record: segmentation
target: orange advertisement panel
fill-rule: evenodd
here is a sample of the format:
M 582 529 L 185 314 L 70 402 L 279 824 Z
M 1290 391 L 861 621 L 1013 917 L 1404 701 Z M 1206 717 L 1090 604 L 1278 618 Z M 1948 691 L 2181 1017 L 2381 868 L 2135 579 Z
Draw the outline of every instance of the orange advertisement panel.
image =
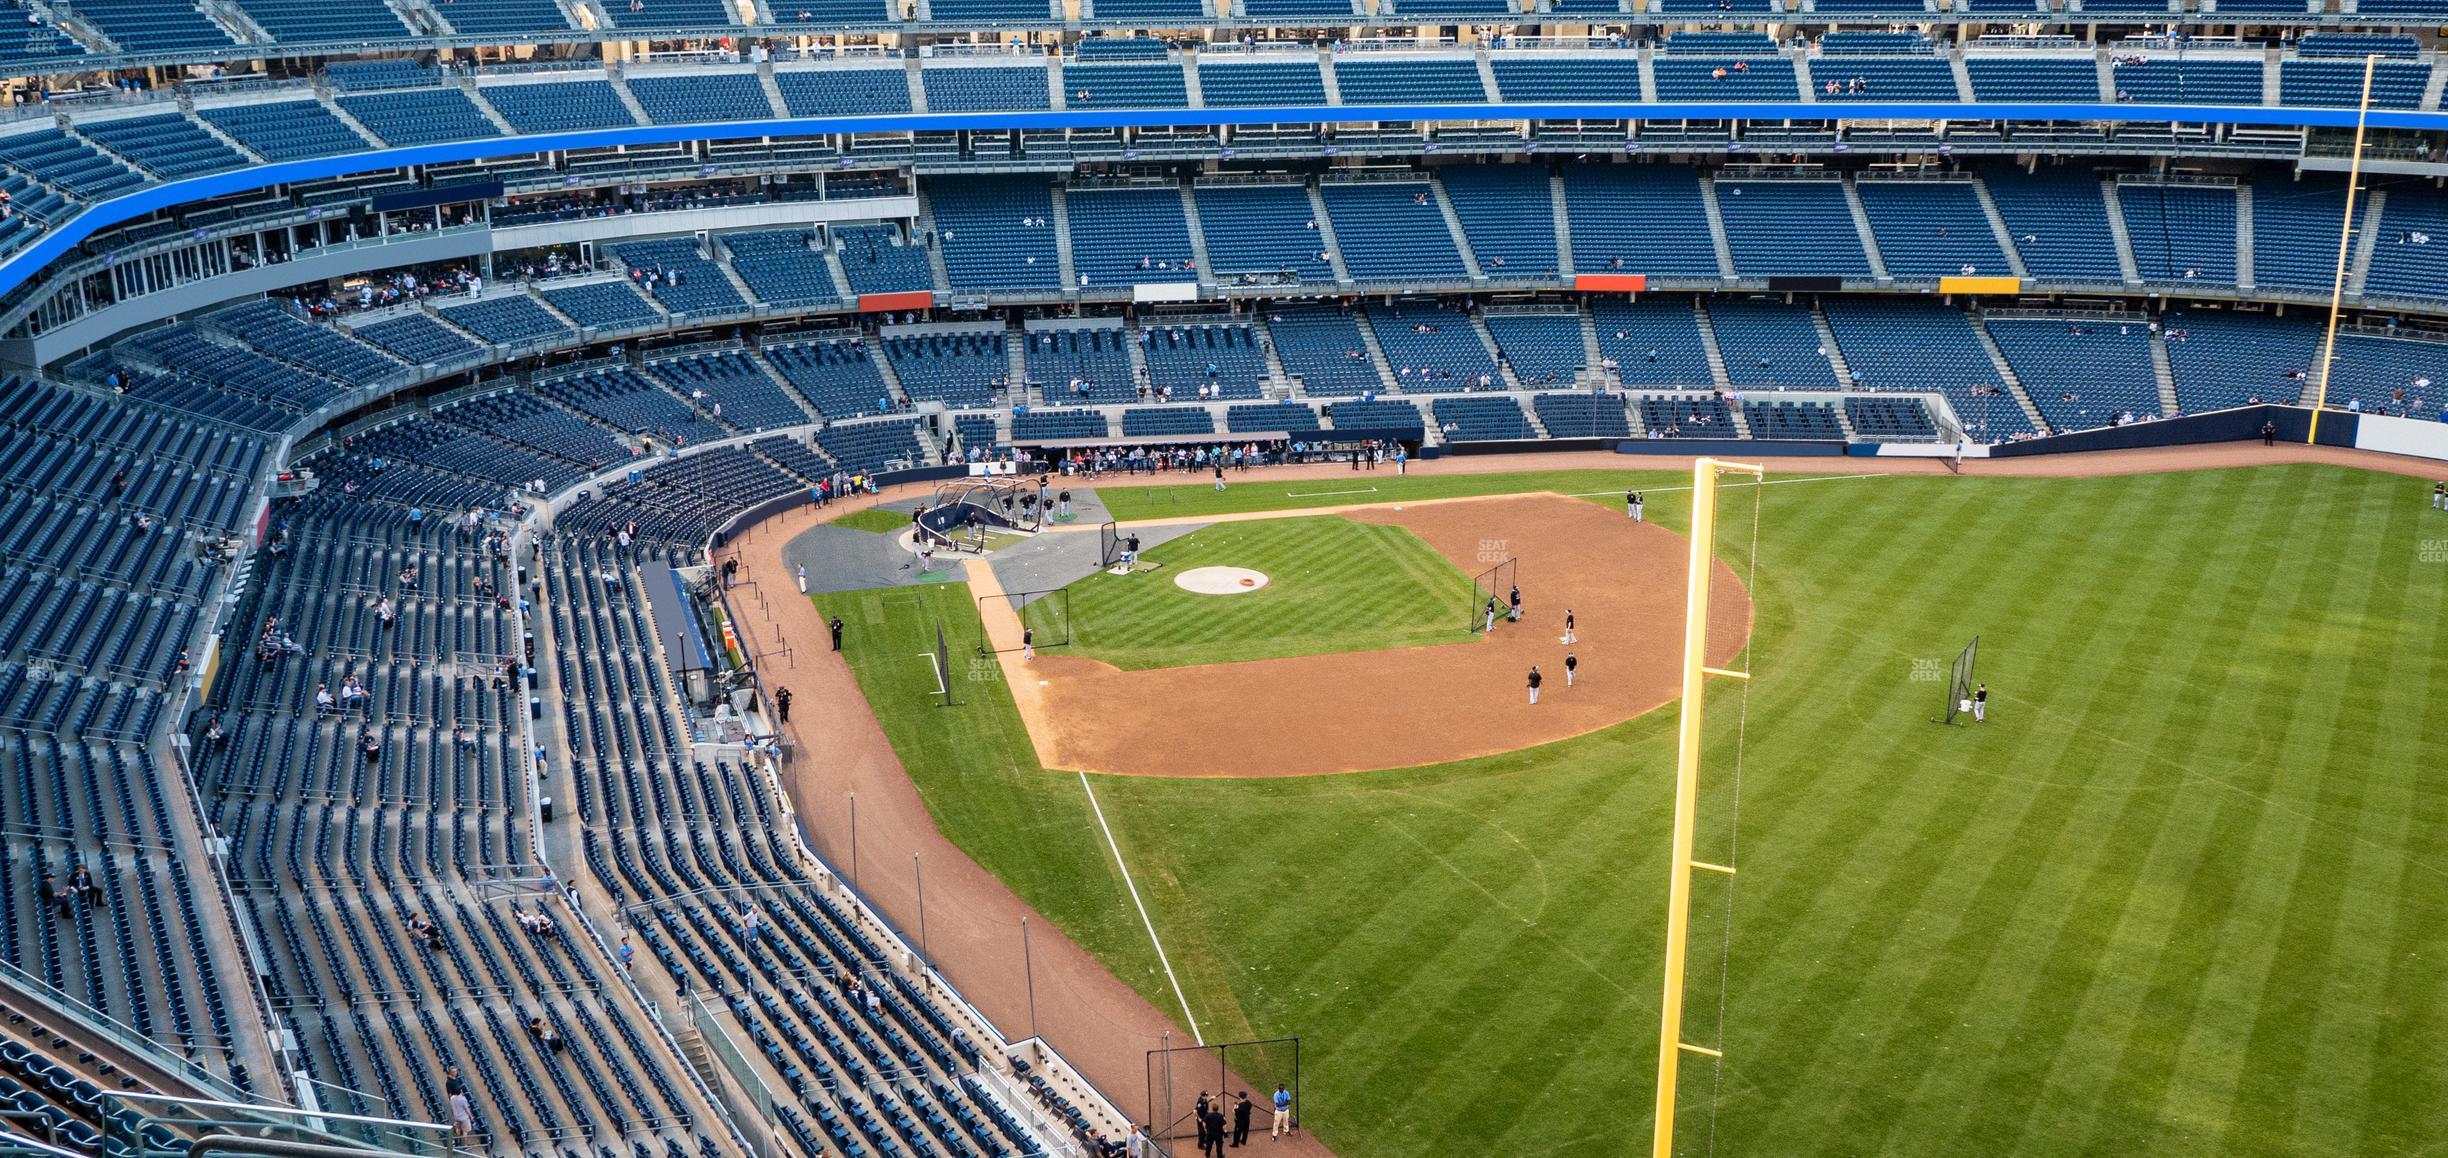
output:
M 1646 290 L 1646 274 L 1580 274 L 1575 276 L 1575 289 L 1580 292 L 1640 293 Z
M 933 293 L 929 291 L 908 291 L 902 292 L 869 294 L 861 295 L 858 300 L 858 307 L 861 313 L 870 313 L 896 310 L 929 309 L 933 306 Z
M 1942 294 L 1974 294 L 2011 295 L 2021 292 L 2022 280 L 2014 277 L 1968 277 L 1958 276 L 1939 278 L 1939 289 Z

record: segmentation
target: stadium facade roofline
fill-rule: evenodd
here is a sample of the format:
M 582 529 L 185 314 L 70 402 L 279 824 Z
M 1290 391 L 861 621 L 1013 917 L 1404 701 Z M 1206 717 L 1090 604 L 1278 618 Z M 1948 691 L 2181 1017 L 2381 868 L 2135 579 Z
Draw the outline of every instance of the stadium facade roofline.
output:
M 518 135 L 374 150 L 256 166 L 152 185 L 88 206 L 0 264 L 0 295 L 14 291 L 79 242 L 104 228 L 183 204 L 281 185 L 404 168 L 567 150 L 709 141 L 887 132 L 1041 130 L 1401 122 L 1516 121 L 1989 121 L 2171 123 L 2351 129 L 2358 116 L 2356 109 L 2272 106 L 1998 103 L 1853 103 L 1830 105 L 1795 101 L 1727 103 L 1488 103 L 1444 105 L 1314 105 L 1235 108 L 1082 110 L 829 116 L 629 127 L 561 133 Z M 2448 111 L 2371 110 L 2370 128 L 2448 131 Z

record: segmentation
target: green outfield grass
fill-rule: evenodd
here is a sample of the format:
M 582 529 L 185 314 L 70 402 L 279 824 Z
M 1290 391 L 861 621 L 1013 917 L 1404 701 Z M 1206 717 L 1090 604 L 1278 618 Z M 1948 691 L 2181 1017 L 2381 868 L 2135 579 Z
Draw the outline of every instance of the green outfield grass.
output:
M 1682 1153 L 1763 1155 L 2430 1155 L 2448 1134 L 2448 1093 L 2435 1072 L 2448 1047 L 2448 730 L 2439 692 L 2448 685 L 2448 526 L 2418 481 L 2324 466 L 2083 480 L 1905 477 L 1768 488 L 1761 536 L 1757 671 L 1745 713 L 1739 853 L 1727 848 L 1739 688 L 1717 690 L 1701 855 L 1739 861 L 1731 941 L 1722 941 L 1725 897 L 1701 884 L 1688 1038 L 1727 1052 L 1721 1088 L 1706 1064 L 1686 1064 Z M 1094 778 L 1207 1037 L 1303 1036 L 1309 1122 L 1344 1156 L 1619 1154 L 1643 1149 L 1653 1069 L 1673 710 L 1572 741 L 1462 764 L 1345 776 L 1237 781 Z M 907 640 L 853 660 L 948 832 L 1163 1009 L 1176 1007 L 1070 776 L 1038 770 L 995 683 L 949 713 L 916 708 Z M 1977 633 L 1993 702 L 1986 726 L 1938 726 L 1941 686 L 1921 679 Z M 1715 951 L 1731 951 L 1721 1037 Z
M 897 533 L 910 527 L 911 519 L 908 513 L 892 511 L 877 506 L 852 512 L 832 521 L 831 525 L 855 530 L 879 533 Z
M 1141 559 L 1155 569 L 1126 576 L 1098 573 L 1071 585 L 1068 609 L 1073 652 L 1130 670 L 1459 642 L 1473 638 L 1465 623 L 1474 590 L 1470 578 L 1408 530 L 1330 515 L 1218 524 L 1146 550 Z M 1226 596 L 1194 594 L 1175 585 L 1171 576 L 1198 566 L 1243 566 L 1269 575 L 1269 585 L 1249 593 Z M 1059 639 L 1064 603 L 1040 598 L 1023 612 L 1040 641 Z

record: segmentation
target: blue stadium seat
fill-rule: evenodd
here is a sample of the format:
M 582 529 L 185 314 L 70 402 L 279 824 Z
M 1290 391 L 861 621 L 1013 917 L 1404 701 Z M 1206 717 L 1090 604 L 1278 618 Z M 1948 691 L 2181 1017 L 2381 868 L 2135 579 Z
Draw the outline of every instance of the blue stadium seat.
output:
M 1061 276 L 1049 183 L 1041 176 L 1020 177 L 946 177 L 931 184 L 929 195 L 951 288 L 966 290 L 1059 288 Z
M 1737 275 L 1748 277 L 1787 275 L 1868 276 L 1870 265 L 1840 182 L 1823 180 L 1716 181 L 1716 200 Z
M 1715 277 L 1719 272 L 1706 208 L 1696 173 L 1689 166 L 1641 164 L 1571 164 L 1562 169 L 1576 270 L 1582 274 L 1616 272 L 1671 276 Z
M 601 81 L 499 85 L 483 87 L 479 94 L 518 131 L 524 133 L 560 132 L 632 126 L 638 123 L 609 83 Z

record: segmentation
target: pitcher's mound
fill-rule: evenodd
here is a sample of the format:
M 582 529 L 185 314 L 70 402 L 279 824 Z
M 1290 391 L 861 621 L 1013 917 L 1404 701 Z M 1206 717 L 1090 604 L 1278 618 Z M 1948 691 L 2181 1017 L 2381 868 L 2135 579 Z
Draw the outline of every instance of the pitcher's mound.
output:
M 1227 595 L 1245 593 L 1261 589 L 1269 583 L 1269 577 L 1261 572 L 1245 568 L 1221 566 L 1207 566 L 1188 569 L 1178 574 L 1174 581 L 1180 587 L 1193 593 L 1213 595 Z

